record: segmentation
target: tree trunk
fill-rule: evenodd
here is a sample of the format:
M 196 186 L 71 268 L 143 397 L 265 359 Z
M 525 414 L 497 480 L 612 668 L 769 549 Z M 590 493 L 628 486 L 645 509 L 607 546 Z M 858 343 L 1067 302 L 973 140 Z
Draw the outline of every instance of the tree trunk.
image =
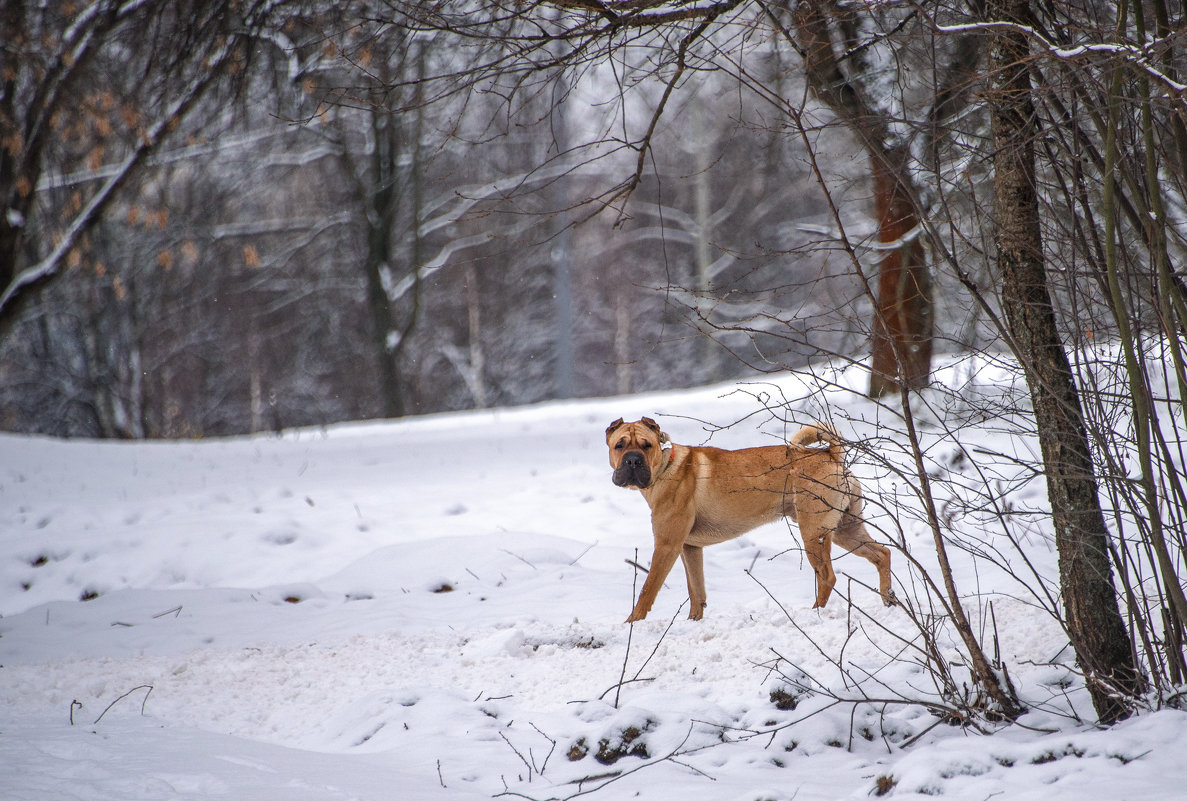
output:
M 553 358 L 553 397 L 560 399 L 573 398 L 575 393 L 575 313 L 571 267 L 573 238 L 567 214 L 562 211 L 570 204 L 566 192 L 566 182 L 557 181 L 552 194 L 555 210 L 554 222 L 558 229 L 552 242 L 551 251 L 554 327 Z M 551 126 L 558 159 L 568 159 L 569 137 L 564 79 L 563 75 L 552 84 Z
M 481 318 L 481 295 L 479 284 L 478 271 L 473 263 L 467 263 L 464 274 L 467 303 L 469 354 L 469 367 L 464 376 L 472 394 L 475 408 L 484 409 L 488 407 L 488 396 L 485 383 L 485 357 L 483 345 Z
M 1069 635 L 1100 722 L 1109 724 L 1129 716 L 1130 698 L 1138 693 L 1139 677 L 1118 606 L 1108 548 L 1109 535 L 1100 505 L 1085 423 L 1070 364 L 1060 338 L 1046 276 L 1037 197 L 1034 143 L 1036 128 L 1027 64 L 1028 46 L 1024 35 L 1014 30 L 995 29 L 990 44 L 990 104 L 994 174 L 997 256 L 1004 312 L 1015 351 L 1023 367 L 1032 399 L 1045 471 L 1059 557 L 1062 596 Z M 1030 16 L 1028 0 L 993 0 L 988 6 L 989 19 L 1028 23 Z
M 871 355 L 870 396 L 876 398 L 898 391 L 900 384 L 907 389 L 920 389 L 928 384 L 932 352 L 932 311 L 930 274 L 921 240 L 915 230 L 920 221 L 907 182 L 907 155 L 891 150 L 885 153 L 871 155 L 875 208 L 879 226 L 878 237 L 881 243 L 898 243 L 885 253 L 879 265 L 878 292 Z
M 392 246 L 392 231 L 397 213 L 399 138 L 396 116 L 377 109 L 371 113 L 373 144 L 370 196 L 364 198 L 367 224 L 367 250 L 364 268 L 367 279 L 367 294 L 383 418 L 401 417 L 405 414 L 399 373 L 390 338 L 395 330 L 392 312 L 384 283 L 384 273 L 391 270 Z

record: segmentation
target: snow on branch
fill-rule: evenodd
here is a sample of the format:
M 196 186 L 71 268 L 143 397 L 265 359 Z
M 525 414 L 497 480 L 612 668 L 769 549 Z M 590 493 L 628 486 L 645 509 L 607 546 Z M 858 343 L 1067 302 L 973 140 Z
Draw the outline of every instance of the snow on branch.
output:
M 144 163 L 146 167 L 160 167 L 206 157 L 214 157 L 229 152 L 243 150 L 271 139 L 290 135 L 292 128 L 286 124 L 253 130 L 239 135 L 221 137 L 215 140 L 198 144 L 189 144 L 157 153 L 147 158 Z M 36 191 L 41 192 L 55 190 L 111 178 L 124 168 L 124 163 L 115 163 L 69 173 L 44 176 L 38 181 Z M 325 157 L 337 154 L 338 149 L 325 145 L 316 145 L 304 151 L 293 153 L 279 149 L 267 156 L 268 164 L 278 166 L 305 166 Z M 311 129 L 322 124 L 320 120 L 312 120 L 303 127 Z
M 1181 97 L 1187 93 L 1187 84 L 1175 80 L 1152 64 L 1149 59 L 1153 46 L 1140 47 L 1120 42 L 1108 43 L 1089 43 L 1066 47 L 1058 45 L 1030 26 L 1008 21 L 989 21 L 946 25 L 933 23 L 935 30 L 941 33 L 953 33 L 986 32 L 994 30 L 1013 30 L 1038 43 L 1048 56 L 1062 60 L 1073 60 L 1089 55 L 1102 55 L 1118 57 L 1143 72 L 1165 87 L 1168 92 Z
M 394 301 L 402 297 L 414 287 L 416 283 L 423 280 L 445 266 L 455 252 L 461 250 L 488 242 L 494 236 L 490 232 L 486 232 L 459 238 L 451 241 L 444 245 L 433 258 L 396 282 L 387 292 L 389 301 Z
M 560 161 L 555 161 L 551 165 L 504 177 L 485 184 L 460 188 L 454 191 L 452 199 L 457 200 L 457 204 L 448 211 L 421 223 L 418 230 L 420 236 L 425 237 L 438 230 L 456 222 L 481 201 L 497 198 L 504 198 L 527 185 L 543 183 L 556 179 L 572 171 L 573 165 Z
M 423 221 L 418 227 L 418 235 L 422 238 L 458 222 L 479 203 L 485 200 L 504 198 L 527 185 L 547 182 L 558 178 L 572 171 L 573 165 L 563 161 L 556 161 L 551 165 L 495 180 L 486 184 L 459 189 L 453 195 L 457 202 L 445 212 Z M 430 259 L 395 282 L 385 286 L 389 301 L 394 302 L 408 293 L 418 283 L 448 264 L 455 252 L 489 242 L 494 236 L 490 231 L 451 239 Z M 512 233 L 526 228 L 530 221 L 513 228 Z
M 920 221 L 908 231 L 892 240 L 883 241 L 870 238 L 868 234 L 862 234 L 866 238 L 854 245 L 859 249 L 869 251 L 881 252 L 897 250 L 919 239 L 925 230 L 924 222 Z M 840 242 L 844 238 L 841 230 L 834 226 L 820 225 L 808 223 L 802 223 L 795 226 L 796 230 L 805 233 L 820 235 L 828 239 Z M 852 225 L 849 230 L 861 227 Z
M 655 27 L 663 24 L 688 20 L 715 17 L 738 6 L 739 0 L 721 0 L 686 3 L 667 0 L 554 0 L 554 5 L 570 10 L 591 12 L 605 19 L 610 27 Z

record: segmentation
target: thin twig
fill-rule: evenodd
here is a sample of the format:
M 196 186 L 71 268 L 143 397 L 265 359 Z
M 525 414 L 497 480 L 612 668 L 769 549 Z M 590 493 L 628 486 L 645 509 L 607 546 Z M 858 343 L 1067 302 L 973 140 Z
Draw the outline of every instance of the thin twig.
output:
M 534 569 L 538 569 L 536 565 L 529 561 L 525 558 L 509 550 L 505 549 L 499 549 L 503 552 L 521 561 Z
M 570 562 L 568 566 L 573 566 L 591 550 L 599 544 L 596 540 L 594 543 L 592 543 Z
M 634 676 L 634 680 L 638 680 L 640 675 L 645 667 L 649 663 L 656 653 L 685 606 L 685 602 L 682 602 L 675 613 L 669 621 L 667 626 L 656 643 L 652 651 L 644 661 Z
M 145 706 L 150 695 L 153 689 L 153 685 L 149 684 L 145 684 L 134 687 L 118 697 L 108 705 L 94 722 L 94 724 L 98 724 L 105 714 L 120 701 L 127 697 L 136 691 L 142 689 L 147 689 L 141 705 L 141 715 L 143 715 Z
M 531 764 L 522 754 L 510 741 L 502 731 L 500 731 L 499 735 L 521 761 L 528 770 L 528 778 L 530 782 L 533 774 L 535 772 Z
M 624 683 L 628 660 L 633 638 L 634 622 L 630 622 L 628 632 L 628 637 L 618 684 L 615 687 L 615 697 L 613 707 L 617 709 L 619 704 L 621 688 Z M 632 572 L 632 603 L 634 603 L 637 596 L 637 581 L 638 571 Z M 632 563 L 637 566 L 638 554 L 638 550 L 636 547 L 635 552 L 635 562 Z M 627 563 L 631 563 L 629 559 Z
M 547 767 L 549 761 L 557 746 L 557 741 L 546 734 L 533 723 L 529 724 L 542 736 L 551 743 L 551 747 L 545 758 L 542 766 L 537 771 L 538 774 L 542 776 Z

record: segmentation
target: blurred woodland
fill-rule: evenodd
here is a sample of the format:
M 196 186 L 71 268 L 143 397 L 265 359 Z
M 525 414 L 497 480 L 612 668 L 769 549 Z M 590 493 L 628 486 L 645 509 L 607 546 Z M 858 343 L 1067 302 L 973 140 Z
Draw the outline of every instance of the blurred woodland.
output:
M 787 120 L 744 94 L 727 74 L 706 73 L 671 100 L 628 208 L 599 210 L 595 197 L 635 168 L 616 157 L 589 160 L 585 140 L 608 127 L 638 125 L 632 109 L 604 106 L 612 75 L 534 76 L 512 96 L 482 82 L 443 93 L 431 78 L 481 58 L 462 43 L 370 19 L 393 13 L 382 4 L 244 3 L 239 2 L 50 4 L 40 8 L 3 4 L 5 88 L 0 113 L 5 143 L 0 181 L 7 212 L 0 224 L 5 294 L 0 352 L 0 428 L 67 437 L 192 437 L 701 384 L 751 370 L 701 334 L 705 327 L 778 312 L 808 332 L 816 315 L 847 305 L 859 294 L 852 282 L 823 280 L 847 267 L 826 253 L 796 252 L 829 220 L 800 139 L 787 133 Z M 812 342 L 757 341 L 743 332 L 724 341 L 769 370 L 815 358 Z M 864 334 L 831 322 L 811 338 L 828 349 L 860 352 Z M 830 173 L 852 174 L 853 207 L 866 214 L 860 173 L 847 144 L 838 143 Z M 792 95 L 803 87 L 772 40 L 764 69 Z M 662 86 L 637 91 L 640 113 Z
M 0 3 L 3 82 L 0 117 L 0 428 L 65 436 L 191 437 L 692 385 L 801 366 L 823 355 L 872 360 L 871 393 L 926 385 L 933 353 L 963 352 L 996 342 L 994 289 L 986 40 L 993 25 L 986 3 L 676 3 L 567 0 L 553 3 L 287 2 L 280 0 L 24 4 Z M 1123 275 L 1157 269 L 1145 251 L 1164 252 L 1169 271 L 1183 244 L 1179 225 L 1187 144 L 1177 72 L 1182 50 L 1179 4 L 1137 3 L 1123 20 L 1115 3 L 1037 3 L 1027 44 L 1038 95 L 1044 236 L 1053 282 L 1074 285 L 1061 325 L 1080 338 L 1115 335 L 1115 316 L 1097 302 L 1107 292 L 1100 175 L 1111 151 L 1124 178 L 1114 201 L 1120 237 L 1150 245 L 1118 252 Z M 1151 152 L 1165 190 L 1152 231 L 1147 214 Z M 1114 66 L 1126 96 L 1109 111 Z

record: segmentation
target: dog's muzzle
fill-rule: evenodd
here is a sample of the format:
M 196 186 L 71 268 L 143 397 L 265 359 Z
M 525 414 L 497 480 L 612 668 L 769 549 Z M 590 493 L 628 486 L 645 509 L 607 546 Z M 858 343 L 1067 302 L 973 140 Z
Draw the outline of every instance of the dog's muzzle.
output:
M 622 487 L 629 487 L 634 486 L 644 490 L 650 485 L 651 477 L 651 471 L 642 452 L 638 451 L 628 451 L 623 457 L 619 465 L 614 471 L 612 480 L 615 485 Z

